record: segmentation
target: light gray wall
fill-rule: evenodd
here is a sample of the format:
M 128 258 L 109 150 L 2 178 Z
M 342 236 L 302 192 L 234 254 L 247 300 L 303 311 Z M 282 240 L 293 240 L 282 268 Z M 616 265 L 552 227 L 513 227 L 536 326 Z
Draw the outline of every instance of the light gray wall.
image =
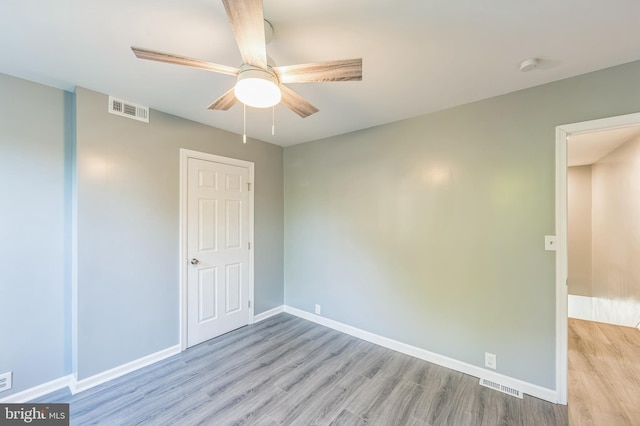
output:
M 156 111 L 151 111 L 149 125 L 107 113 L 107 96 L 80 88 L 76 90 L 77 112 L 78 212 L 78 376 L 82 379 L 177 344 L 179 332 L 178 292 L 179 268 L 179 148 L 185 148 L 255 162 L 255 314 L 283 304 L 283 151 L 281 147 L 255 140 L 242 144 L 240 136 Z
M 65 96 L 63 91 L 0 74 L 0 320 L 0 374 L 13 370 L 13 390 L 0 393 L 1 398 L 68 374 L 68 316 L 69 294 L 65 287 Z
M 592 173 L 591 164 L 584 166 L 569 167 L 567 171 L 568 209 L 568 290 L 569 294 L 592 297 Z
M 0 74 L 0 195 L 0 300 L 3 306 L 0 334 L 3 339 L 0 355 L 0 373 L 13 371 L 13 390 L 0 394 L 2 398 L 74 372 L 82 379 L 174 345 L 178 344 L 179 148 L 186 148 L 255 162 L 255 313 L 260 313 L 283 303 L 283 148 L 252 139 L 244 146 L 239 136 L 152 110 L 150 125 L 107 114 L 107 96 L 80 88 L 73 94 Z M 77 217 L 77 338 L 72 323 L 72 248 L 75 237 L 70 218 Z
M 592 166 L 593 172 L 593 296 L 611 300 L 640 302 L 640 229 L 640 136 L 625 143 Z
M 544 234 L 554 234 L 554 208 L 555 126 L 640 111 L 640 61 L 630 64 L 387 125 L 285 148 L 285 303 L 313 313 L 314 304 L 321 304 L 323 316 L 477 366 L 484 366 L 484 351 L 497 354 L 497 372 L 554 390 L 555 386 L 555 253 L 544 251 Z
M 285 149 L 286 231 L 282 227 L 282 148 L 256 141 L 241 145 L 238 136 L 152 110 L 149 125 L 106 114 L 106 96 L 80 88 L 77 93 L 79 262 L 79 373 L 84 378 L 177 343 L 178 152 L 183 147 L 256 162 L 256 314 L 282 304 L 282 237 L 285 233 L 285 303 L 309 311 L 320 302 L 325 316 L 479 366 L 485 350 L 498 354 L 498 372 L 550 388 L 554 387 L 554 254 L 542 251 L 542 235 L 554 232 L 554 129 L 556 125 L 640 111 L 640 66 L 637 62 L 405 121 Z M 2 397 L 69 373 L 69 285 L 65 286 L 69 231 L 66 227 L 70 152 L 64 92 L 0 74 L 1 214 L 0 295 L 7 309 L 0 331 L 7 343 L 0 352 L 0 372 L 14 370 L 14 389 Z

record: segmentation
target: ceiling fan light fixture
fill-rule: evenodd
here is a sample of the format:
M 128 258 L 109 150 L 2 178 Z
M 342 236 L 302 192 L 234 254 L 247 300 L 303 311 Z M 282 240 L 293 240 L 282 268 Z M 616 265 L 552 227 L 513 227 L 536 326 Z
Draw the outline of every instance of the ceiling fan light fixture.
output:
M 234 91 L 236 98 L 243 103 L 249 106 L 259 108 L 266 108 L 271 107 L 279 103 L 282 95 L 275 75 L 266 70 L 249 66 L 243 66 L 238 75 L 238 79 Z

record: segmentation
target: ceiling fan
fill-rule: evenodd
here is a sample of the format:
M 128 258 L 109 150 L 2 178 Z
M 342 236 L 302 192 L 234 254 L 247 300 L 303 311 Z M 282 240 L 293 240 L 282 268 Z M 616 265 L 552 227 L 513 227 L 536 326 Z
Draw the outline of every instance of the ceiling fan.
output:
M 270 107 L 280 102 L 303 118 L 320 111 L 283 83 L 291 83 L 346 81 L 362 81 L 362 58 L 285 66 L 269 66 L 267 59 L 262 0 L 222 0 L 238 46 L 240 51 L 243 63 L 240 68 L 217 64 L 206 61 L 135 47 L 130 47 L 138 58 L 187 66 L 229 75 L 237 76 L 237 84 L 207 107 L 214 110 L 227 110 L 239 100 L 249 106 Z M 255 99 L 250 98 L 256 95 L 262 95 Z

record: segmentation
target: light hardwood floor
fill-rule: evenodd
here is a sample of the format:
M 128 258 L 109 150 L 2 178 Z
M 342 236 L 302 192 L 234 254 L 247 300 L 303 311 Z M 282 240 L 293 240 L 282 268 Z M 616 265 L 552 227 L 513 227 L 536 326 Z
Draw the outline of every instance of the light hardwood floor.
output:
M 608 426 L 640 426 L 640 330 L 632 328 L 574 319 L 569 319 L 569 378 L 568 403 L 570 424 L 577 426 L 603 425 Z
M 520 399 L 480 386 L 476 378 L 395 352 L 287 314 L 279 314 L 260 323 L 245 327 L 197 346 L 168 359 L 73 396 L 64 390 L 42 397 L 41 402 L 69 402 L 72 425 L 215 425 L 400 425 L 404 426 L 527 425 L 567 425 L 567 407 L 549 403 L 526 395 Z

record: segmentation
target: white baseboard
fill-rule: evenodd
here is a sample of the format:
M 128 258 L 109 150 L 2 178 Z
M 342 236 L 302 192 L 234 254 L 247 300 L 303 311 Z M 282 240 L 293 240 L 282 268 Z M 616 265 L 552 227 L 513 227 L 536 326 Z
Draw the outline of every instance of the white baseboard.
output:
M 253 320 L 253 324 L 267 319 L 280 313 L 284 312 L 284 305 L 281 305 L 266 311 L 254 316 Z
M 177 354 L 181 352 L 181 345 L 176 345 L 168 348 L 87 378 L 79 380 L 72 374 L 36 386 L 0 399 L 0 403 L 23 403 L 34 400 L 42 396 L 66 387 L 70 389 L 71 393 L 75 394 L 99 385 L 119 377 Z M 254 316 L 253 323 L 259 322 L 283 312 L 285 307 L 282 305 Z
M 632 300 L 618 300 L 572 295 L 568 295 L 568 317 L 573 318 L 612 324 L 631 327 L 640 328 L 640 303 Z
M 457 371 L 480 378 L 488 379 L 522 391 L 527 394 L 553 403 L 558 403 L 556 391 L 491 371 L 450 358 L 441 355 L 363 330 L 320 316 L 285 305 L 284 312 L 291 314 L 316 323 L 393 350 L 399 352 Z
M 180 353 L 180 345 L 176 345 L 125 364 L 82 380 L 77 380 L 75 376 L 71 374 L 11 395 L 7 397 L 0 399 L 0 403 L 23 403 L 34 400 L 49 393 L 68 387 L 73 395 L 121 376 L 159 361 L 174 355 Z
M 89 377 L 85 379 L 72 381 L 69 387 L 72 394 L 78 393 L 119 377 L 177 354 L 181 352 L 181 345 L 176 345 L 165 349 L 130 362 L 98 374 Z
M 59 378 L 36 386 L 0 399 L 0 403 L 24 403 L 35 400 L 43 396 L 71 385 L 73 378 L 70 374 Z
M 351 326 L 292 307 L 284 305 L 269 310 L 254 317 L 254 323 L 262 321 L 280 313 L 285 312 L 387 348 L 402 353 L 457 371 L 477 377 L 491 380 L 522 391 L 527 394 L 557 404 L 557 395 L 556 391 L 513 378 L 450 358 Z M 180 345 L 176 345 L 82 380 L 77 380 L 72 374 L 31 388 L 0 399 L 0 403 L 21 403 L 36 399 L 42 396 L 68 386 L 73 395 L 119 377 L 177 354 L 181 352 Z

